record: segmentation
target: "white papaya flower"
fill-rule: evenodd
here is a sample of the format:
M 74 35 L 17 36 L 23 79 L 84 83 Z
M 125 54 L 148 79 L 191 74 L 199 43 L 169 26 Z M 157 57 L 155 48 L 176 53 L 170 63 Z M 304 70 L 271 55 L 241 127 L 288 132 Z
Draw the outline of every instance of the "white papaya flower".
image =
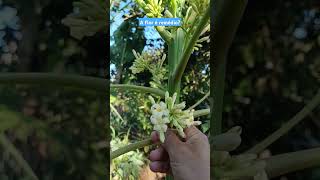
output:
M 159 134 L 159 138 L 161 142 L 164 142 L 165 138 L 165 135 L 164 135 L 167 130 L 167 125 L 165 124 L 158 124 L 154 126 L 154 130 L 158 132 Z
M 142 8 L 148 17 L 152 18 L 153 17 L 159 18 L 162 17 L 162 12 L 164 11 L 164 7 L 162 5 L 162 0 L 149 0 L 145 1 L 141 0 L 136 0 L 136 2 L 140 8 Z
M 150 96 L 149 97 L 149 98 L 152 104 L 151 109 L 152 114 L 150 118 L 151 121 L 154 126 L 154 130 L 158 132 L 160 137 L 160 141 L 163 142 L 164 142 L 164 134 L 167 130 L 167 124 L 171 123 L 170 122 L 169 117 L 169 112 L 167 108 L 167 106 L 164 102 L 156 103 L 154 99 Z
M 194 121 L 194 117 L 193 114 L 194 110 L 182 110 L 186 107 L 186 103 L 184 102 L 178 104 L 174 104 L 176 103 L 177 93 L 174 93 L 172 97 L 171 98 L 168 92 L 166 92 L 165 95 L 165 102 L 161 101 L 157 104 L 153 98 L 154 97 L 149 96 L 149 98 L 152 104 L 151 108 L 151 112 L 152 114 L 150 118 L 151 122 L 154 126 L 154 130 L 158 132 L 160 137 L 160 141 L 164 143 L 164 134 L 166 131 L 168 127 L 168 125 L 172 128 L 176 129 L 179 135 L 183 138 L 185 138 L 185 136 L 184 129 L 189 127 L 193 125 L 199 125 L 202 123 L 199 121 Z
M 157 114 L 156 113 L 167 116 L 169 115 L 169 110 L 168 112 L 167 105 L 163 102 L 158 103 L 160 104 L 156 104 L 152 105 L 151 110 L 153 114 Z
M 158 114 L 153 114 L 150 118 L 151 122 L 155 125 L 160 124 L 165 124 L 170 122 L 168 117 L 163 114 L 157 113 Z

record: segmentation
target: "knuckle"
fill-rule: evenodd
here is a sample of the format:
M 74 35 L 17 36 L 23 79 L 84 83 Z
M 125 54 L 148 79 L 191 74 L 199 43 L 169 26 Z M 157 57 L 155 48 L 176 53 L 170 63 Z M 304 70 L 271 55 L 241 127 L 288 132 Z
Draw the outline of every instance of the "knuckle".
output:
M 205 143 L 209 143 L 209 139 L 208 138 L 205 134 L 201 134 L 201 138 Z

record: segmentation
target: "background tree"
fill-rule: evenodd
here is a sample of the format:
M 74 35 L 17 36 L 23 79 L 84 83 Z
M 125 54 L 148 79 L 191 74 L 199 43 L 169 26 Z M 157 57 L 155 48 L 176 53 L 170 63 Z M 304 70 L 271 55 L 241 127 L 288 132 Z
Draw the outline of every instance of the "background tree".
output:
M 0 41 L 1 47 L 0 54 L 1 58 L 0 63 L 0 155 L 0 179 L 104 179 L 107 175 L 106 164 L 108 160 L 107 156 L 106 129 L 106 88 L 100 88 L 100 92 L 95 86 L 85 87 L 88 82 L 98 81 L 104 87 L 108 82 L 104 80 L 106 67 L 105 37 L 105 22 L 107 11 L 105 1 L 77 1 L 73 5 L 72 1 L 20 1 L 8 0 L 0 3 Z M 80 86 L 69 87 L 80 79 Z M 89 23 L 94 30 L 87 29 Z M 16 72 L 27 72 L 21 75 Z M 97 27 L 92 26 L 93 20 Z M 29 72 L 44 72 L 34 74 Z M 70 30 L 67 25 L 73 26 Z M 67 77 L 73 77 L 66 81 Z M 93 6 L 98 7 L 89 9 Z M 90 78 L 85 76 L 94 76 Z
M 319 61 L 319 41 L 319 3 L 315 1 L 265 1 L 257 2 L 249 1 L 248 5 L 228 55 L 226 75 L 226 85 L 223 112 L 223 126 L 224 131 L 236 125 L 243 126 L 242 143 L 239 149 L 231 154 L 238 154 L 250 148 L 279 128 L 308 102 L 315 101 L 313 97 L 319 89 L 319 77 L 316 68 Z M 315 108 L 309 116 L 305 117 L 305 120 L 259 155 L 265 158 L 278 154 L 312 148 L 319 147 L 318 125 L 319 108 Z M 318 179 L 318 169 L 299 171 L 285 176 L 289 179 Z

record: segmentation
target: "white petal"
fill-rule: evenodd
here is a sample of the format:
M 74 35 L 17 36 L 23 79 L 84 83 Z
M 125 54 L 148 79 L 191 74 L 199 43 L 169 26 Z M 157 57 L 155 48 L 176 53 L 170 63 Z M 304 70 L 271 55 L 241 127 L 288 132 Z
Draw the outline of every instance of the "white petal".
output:
M 164 133 L 162 132 L 158 133 L 160 134 L 160 141 L 163 143 L 165 139 Z
M 165 133 L 167 130 L 167 125 L 163 124 L 165 125 L 162 125 L 162 129 Z
M 165 116 L 169 116 L 169 109 L 168 111 L 167 109 L 163 111 L 163 115 Z
M 167 109 L 167 105 L 163 102 L 161 100 L 160 105 L 160 106 L 163 110 L 166 109 Z
M 163 117 L 163 123 L 170 123 L 169 118 L 165 117 L 164 119 Z
M 174 93 L 172 99 L 172 107 L 174 105 L 177 97 L 177 93 Z
M 153 124 L 157 124 L 157 119 L 153 116 L 151 116 L 150 119 L 152 123 Z
M 161 106 L 159 104 L 155 104 L 151 107 L 151 111 L 161 112 L 159 111 L 161 111 Z
M 183 138 L 187 137 L 186 136 L 184 132 L 182 131 L 184 130 L 178 130 L 179 135 Z
M 163 115 L 163 112 L 159 111 L 161 112 L 155 111 L 153 111 L 152 114 L 155 118 L 161 119 Z
M 186 107 L 186 103 L 184 102 L 181 103 L 176 105 L 175 107 L 179 109 L 184 109 Z
M 169 92 L 167 90 L 165 94 L 165 99 L 169 98 Z
M 149 96 L 149 100 L 150 100 L 152 104 L 155 104 L 155 101 L 153 97 L 151 96 Z
M 162 128 L 158 125 L 154 125 L 154 128 L 152 128 L 156 131 L 160 132 L 161 131 L 160 128 Z

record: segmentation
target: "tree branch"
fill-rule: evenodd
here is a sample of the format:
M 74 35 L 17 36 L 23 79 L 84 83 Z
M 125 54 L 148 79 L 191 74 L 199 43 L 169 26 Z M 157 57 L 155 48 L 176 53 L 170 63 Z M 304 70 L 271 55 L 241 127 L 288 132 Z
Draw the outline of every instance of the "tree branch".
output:
M 152 141 L 151 138 L 150 138 L 134 143 L 130 144 L 124 147 L 118 149 L 110 153 L 111 160 L 118 157 L 119 156 L 131 151 L 142 148 L 143 147 L 147 146 L 152 145 Z
M 280 176 L 288 173 L 295 172 L 301 170 L 315 167 L 320 166 L 320 148 L 316 148 L 307 150 L 277 155 L 276 155 L 266 159 L 267 165 L 266 170 L 269 177 L 270 178 L 272 178 Z
M 201 105 L 201 101 L 202 102 L 206 99 L 207 99 L 210 94 L 210 92 L 206 93 L 208 94 L 204 94 L 206 95 L 204 96 L 198 101 L 193 105 L 188 108 L 189 110 L 193 109 L 199 105 L 200 103 Z
M 83 88 L 89 90 L 99 91 L 105 93 L 107 92 L 107 88 L 109 81 L 110 80 L 100 78 L 96 78 L 92 77 L 76 75 L 59 74 L 49 73 L 1 73 L 0 76 L 0 84 L 26 84 L 47 85 L 51 85 L 68 86 L 72 87 Z
M 147 87 L 141 86 L 132 85 L 124 84 L 111 84 L 110 87 L 112 89 L 117 89 L 128 90 L 132 90 L 144 93 L 149 93 L 157 95 L 161 97 L 165 97 L 165 92 L 159 89 Z
M 280 128 L 261 142 L 246 152 L 249 153 L 258 153 L 262 151 L 267 147 L 277 140 L 282 136 L 288 132 L 290 130 L 296 125 L 302 121 L 310 112 L 319 105 L 320 101 L 320 88 L 317 93 L 307 105 L 291 119 Z

